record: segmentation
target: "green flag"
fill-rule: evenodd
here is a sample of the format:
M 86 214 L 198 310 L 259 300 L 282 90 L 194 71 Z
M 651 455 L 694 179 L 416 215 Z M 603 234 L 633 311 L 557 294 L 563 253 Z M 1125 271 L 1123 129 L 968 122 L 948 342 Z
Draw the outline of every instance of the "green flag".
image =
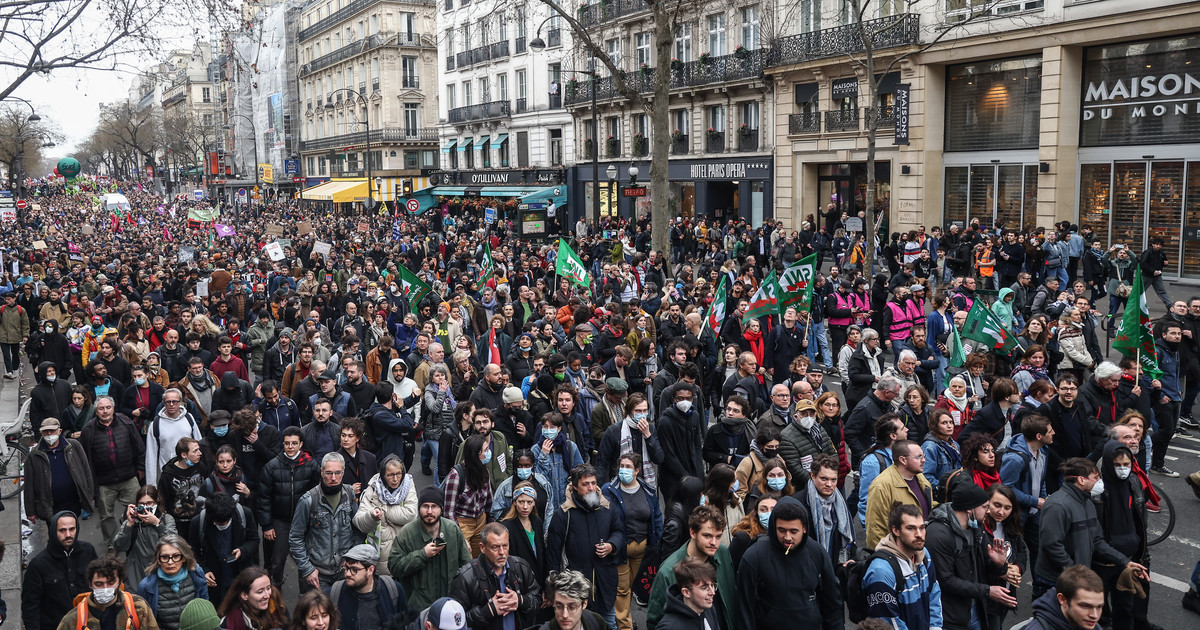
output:
M 423 281 L 416 275 L 403 265 L 398 265 L 400 280 L 400 291 L 408 299 L 411 311 L 416 313 L 418 306 L 425 296 L 431 292 L 430 286 Z
M 782 293 L 780 312 L 789 307 L 794 307 L 800 310 L 810 310 L 811 305 L 813 282 L 816 274 L 817 264 L 817 254 L 812 254 L 786 268 L 779 277 L 778 282 Z
M 949 360 L 950 367 L 961 367 L 965 364 L 966 354 L 960 337 L 957 328 L 952 325 L 950 335 L 948 340 Z
M 584 287 L 590 287 L 590 275 L 579 257 L 565 241 L 560 238 L 555 270 L 556 274 L 567 278 L 577 285 Z
M 758 289 L 751 298 L 747 310 L 742 317 L 743 324 L 759 317 L 779 314 L 779 297 L 781 290 L 773 269 L 763 281 Z
M 490 243 L 485 243 L 485 247 L 484 251 L 483 264 L 480 274 L 479 284 L 481 285 L 486 283 L 494 274 L 495 270 L 494 260 L 490 248 Z
M 190 220 L 205 223 L 214 221 L 220 216 L 220 212 L 218 208 L 204 208 L 194 207 L 189 209 L 187 218 Z
M 704 325 L 711 329 L 715 335 L 719 335 L 721 328 L 726 317 L 726 303 L 727 299 L 726 290 L 726 283 L 727 277 L 723 273 L 712 303 L 704 319 Z
M 1010 354 L 1017 344 L 1013 335 L 1007 331 L 1000 320 L 984 305 L 982 300 L 976 300 L 969 311 L 963 328 L 962 337 L 981 342 L 999 354 L 1006 355 Z
M 1150 318 L 1145 296 L 1145 290 L 1141 268 L 1136 267 L 1129 297 L 1112 347 L 1120 351 L 1127 356 L 1137 356 L 1144 373 L 1151 378 L 1160 378 L 1162 373 L 1158 366 L 1156 347 L 1150 324 Z

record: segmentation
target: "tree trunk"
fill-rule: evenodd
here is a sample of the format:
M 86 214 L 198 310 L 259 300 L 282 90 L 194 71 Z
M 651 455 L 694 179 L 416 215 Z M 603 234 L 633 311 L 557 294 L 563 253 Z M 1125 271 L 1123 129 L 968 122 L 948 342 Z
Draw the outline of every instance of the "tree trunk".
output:
M 669 95 L 672 51 L 674 44 L 672 21 L 661 1 L 653 5 L 656 24 L 660 26 L 655 29 L 657 67 L 655 78 L 653 106 L 650 111 L 652 140 L 650 173 L 651 179 L 651 228 L 652 248 L 664 252 L 664 269 L 670 270 L 669 223 L 672 217 L 669 208 L 669 154 L 671 147 L 671 132 L 669 116 Z

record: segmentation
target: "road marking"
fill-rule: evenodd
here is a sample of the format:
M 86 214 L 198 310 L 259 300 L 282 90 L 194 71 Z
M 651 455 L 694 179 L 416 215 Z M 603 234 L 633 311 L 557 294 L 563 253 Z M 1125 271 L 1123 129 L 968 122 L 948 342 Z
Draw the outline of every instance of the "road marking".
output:
M 1200 455 L 1200 450 L 1197 450 L 1180 447 L 1173 444 L 1168 447 L 1171 449 L 1178 450 L 1184 452 L 1197 455 Z
M 1179 592 L 1185 592 L 1189 591 L 1190 587 L 1188 583 L 1168 577 L 1156 572 L 1152 569 L 1150 573 L 1150 581 L 1152 582 Z

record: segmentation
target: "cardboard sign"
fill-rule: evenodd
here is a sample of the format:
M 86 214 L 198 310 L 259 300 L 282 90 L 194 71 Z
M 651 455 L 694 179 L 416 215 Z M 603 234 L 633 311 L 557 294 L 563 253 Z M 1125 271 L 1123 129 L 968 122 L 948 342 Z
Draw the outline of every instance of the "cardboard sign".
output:
M 56 226 L 52 225 L 51 224 L 48 228 L 48 232 L 51 234 L 57 234 L 58 232 Z
M 359 222 L 357 226 L 359 231 L 364 232 L 369 232 L 370 228 L 369 222 L 363 221 Z
M 205 297 L 209 295 L 209 280 L 205 279 L 207 280 L 198 281 L 195 287 L 197 297 Z
M 312 233 L 315 231 L 313 227 L 311 222 L 303 221 L 297 224 L 297 230 L 299 235 L 303 235 Z
M 189 246 L 185 246 L 180 248 L 179 252 L 177 254 L 177 262 L 184 264 L 192 262 L 195 258 L 195 251 L 194 247 Z
M 266 235 L 271 236 L 278 237 L 284 235 L 284 226 L 277 224 L 268 224 L 266 227 Z
M 37 240 L 33 242 L 33 246 L 35 250 L 43 250 L 48 248 L 44 240 Z
M 318 254 L 322 255 L 327 256 L 331 253 L 331 244 L 326 242 L 318 241 L 313 244 L 313 254 Z
M 82 234 L 87 235 L 93 235 L 95 231 L 91 225 L 82 225 Z
M 272 261 L 279 261 L 285 259 L 285 254 L 282 247 L 277 242 L 273 242 L 263 247 Z

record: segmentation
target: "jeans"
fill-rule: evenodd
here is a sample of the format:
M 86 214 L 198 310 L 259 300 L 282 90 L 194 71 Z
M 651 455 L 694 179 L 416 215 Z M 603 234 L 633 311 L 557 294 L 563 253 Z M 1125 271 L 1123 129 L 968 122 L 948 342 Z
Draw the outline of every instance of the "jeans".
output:
M 1200 561 L 1198 561 L 1191 576 L 1190 581 L 1191 588 L 1196 591 L 1200 593 Z
M 832 367 L 832 361 L 829 344 L 826 334 L 826 329 L 825 322 L 812 323 L 811 326 L 807 355 L 811 362 L 816 362 L 817 353 L 820 352 L 824 365 L 828 368 Z
M 17 372 L 20 363 L 19 354 L 19 344 L 7 343 L 2 343 L 0 346 L 0 352 L 2 352 L 5 365 L 5 372 Z
M 1060 283 L 1060 291 L 1065 291 L 1069 285 L 1069 281 L 1067 272 L 1065 268 L 1061 266 L 1051 268 L 1046 268 L 1046 277 L 1048 278 L 1053 276 L 1058 278 Z
M 104 541 L 110 545 L 118 527 L 118 518 L 124 518 L 127 506 L 135 504 L 140 486 L 138 478 L 134 476 L 123 482 L 107 485 L 101 485 L 98 490 L 99 498 L 96 508 L 101 520 L 101 527 Z
M 1126 305 L 1128 298 L 1124 297 L 1119 297 L 1114 294 L 1109 294 L 1109 315 L 1112 316 L 1116 314 L 1119 308 L 1123 307 Z
M 427 467 L 432 468 L 434 484 L 440 487 L 441 483 L 437 463 L 439 458 L 440 444 L 438 440 L 432 438 L 427 434 L 423 442 L 421 460 L 422 467 Z
M 1151 283 L 1157 295 L 1167 308 L 1169 310 L 1171 307 L 1172 303 L 1169 296 L 1166 291 L 1163 282 L 1162 275 L 1151 275 Z
M 947 382 L 947 369 L 949 366 L 949 359 L 944 356 L 938 356 L 939 366 L 933 376 L 934 386 L 934 390 L 933 394 L 936 396 L 943 392 Z
M 1160 467 L 1164 465 L 1166 453 L 1175 431 L 1179 415 L 1180 403 L 1176 401 L 1172 401 L 1165 404 L 1157 404 L 1153 407 L 1158 427 L 1153 437 L 1152 468 Z

